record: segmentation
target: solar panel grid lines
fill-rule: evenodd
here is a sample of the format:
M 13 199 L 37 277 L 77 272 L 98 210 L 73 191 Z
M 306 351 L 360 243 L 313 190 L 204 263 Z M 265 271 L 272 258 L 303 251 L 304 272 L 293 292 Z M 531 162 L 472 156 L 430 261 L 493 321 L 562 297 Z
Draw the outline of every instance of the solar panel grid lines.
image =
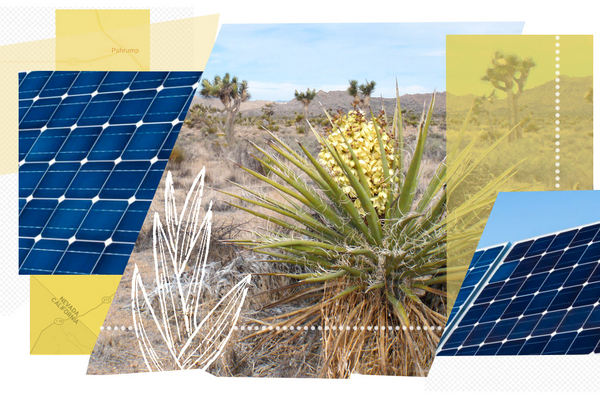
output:
M 35 71 L 19 74 L 20 101 L 19 170 L 20 274 L 122 274 L 169 157 L 199 81 L 201 72 L 77 72 L 65 71 L 57 72 Z
M 437 355 L 514 355 L 587 354 L 600 353 L 600 223 L 594 223 L 521 241 L 514 244 L 483 283 L 480 291 L 470 297 L 464 313 L 457 318 L 453 326 L 445 332 Z
M 450 326 L 455 317 L 460 313 L 463 308 L 464 303 L 470 296 L 484 278 L 490 269 L 504 253 L 509 244 L 505 243 L 499 245 L 491 246 L 477 250 L 474 254 L 466 273 L 458 295 L 453 307 L 447 326 Z

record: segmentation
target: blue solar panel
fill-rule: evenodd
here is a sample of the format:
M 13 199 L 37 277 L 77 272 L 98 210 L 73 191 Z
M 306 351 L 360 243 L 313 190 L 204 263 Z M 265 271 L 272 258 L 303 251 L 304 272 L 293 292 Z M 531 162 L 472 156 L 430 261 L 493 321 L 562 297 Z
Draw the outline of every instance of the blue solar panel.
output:
M 455 324 L 444 333 L 437 355 L 544 355 L 600 353 L 600 223 L 590 225 L 515 243 L 483 282 L 480 290 L 474 292 L 464 303 L 464 312 L 456 317 Z
M 479 249 L 475 252 L 463 281 L 458 295 L 454 304 L 449 318 L 447 324 L 447 328 L 451 327 L 456 316 L 460 314 L 463 309 L 465 302 L 479 285 L 483 279 L 505 252 L 508 244 L 505 244 L 481 249 Z
M 19 274 L 122 274 L 132 250 L 200 79 L 201 72 L 161 72 L 33 71 L 19 75 Z

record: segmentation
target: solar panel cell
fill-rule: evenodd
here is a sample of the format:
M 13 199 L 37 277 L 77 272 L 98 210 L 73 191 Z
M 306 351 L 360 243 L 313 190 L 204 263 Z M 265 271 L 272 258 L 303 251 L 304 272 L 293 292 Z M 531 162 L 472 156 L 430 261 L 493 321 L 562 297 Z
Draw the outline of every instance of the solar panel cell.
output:
M 143 126 L 136 130 L 135 134 L 131 138 L 122 156 L 122 159 L 127 160 L 138 160 L 140 159 L 149 160 L 158 155 L 158 153 L 169 135 L 173 126 L 170 124 L 153 124 L 151 125 Z
M 53 72 L 45 71 L 34 71 L 26 74 L 22 73 L 23 78 L 20 82 L 19 91 L 19 100 L 28 99 L 32 99 L 39 95 L 40 92 L 43 88 L 51 76 Z
M 80 118 L 76 121 L 78 126 L 101 126 L 108 122 L 110 118 L 123 98 L 123 94 L 119 92 L 115 93 L 111 93 L 99 94 L 91 99 Z
M 550 337 L 549 335 L 545 336 L 535 337 L 525 341 L 523 345 L 520 350 L 520 355 L 541 355 L 544 349 L 545 348 Z
M 501 321 L 495 324 L 493 328 L 485 339 L 485 343 L 489 343 L 500 342 L 507 338 L 509 334 L 511 334 L 517 323 L 522 322 L 517 318 L 509 318 Z
M 508 335 L 504 336 L 501 340 L 508 339 L 508 340 L 523 339 L 527 337 L 539 323 L 542 317 L 541 313 L 520 318 L 515 318 L 515 322 L 513 328 Z
M 596 224 L 596 225 L 585 227 L 579 230 L 577 234 L 573 240 L 570 244 L 570 247 L 574 247 L 579 245 L 592 243 L 591 242 L 598 232 L 600 225 Z
M 572 305 L 575 307 L 594 304 L 599 301 L 600 295 L 600 282 L 591 284 L 585 285 Z
M 108 201 L 98 200 L 91 208 L 85 218 L 78 231 L 77 239 L 101 241 L 105 241 L 111 237 L 128 205 L 127 201 Z
M 114 92 L 123 91 L 127 89 L 138 74 L 139 73 L 127 71 L 118 71 L 116 72 L 109 72 L 105 77 L 98 89 L 98 93 L 110 92 Z
M 72 96 L 80 94 L 90 94 L 96 92 L 102 82 L 107 74 L 107 72 L 89 71 L 81 71 L 78 75 L 70 89 L 68 91 L 68 95 Z
M 44 99 L 39 99 L 31 106 L 22 119 L 19 125 L 20 129 L 40 129 L 46 127 L 49 120 L 56 110 L 60 102 L 61 98 L 48 98 Z
M 107 246 L 90 273 L 95 274 L 116 275 L 122 273 L 120 265 L 127 262 L 129 255 L 133 250 L 134 244 L 114 243 L 108 246 Z
M 530 331 L 533 336 L 538 336 L 551 334 L 556 331 L 559 325 L 565 316 L 566 314 L 566 310 L 563 310 L 546 313 L 548 314 L 543 315 L 541 319 L 532 332 Z
M 499 269 L 495 272 L 490 281 L 490 283 L 493 283 L 506 280 L 513 272 L 517 267 L 519 265 L 519 261 L 514 261 L 512 262 L 503 264 Z
M 593 310 L 593 306 L 585 306 L 583 307 L 574 308 L 568 311 L 557 330 L 558 333 L 566 332 L 571 331 L 576 331 L 582 327 Z
M 573 265 L 577 264 L 579 260 L 587 249 L 587 245 L 577 246 L 579 247 L 570 248 L 566 251 L 558 261 L 554 268 L 559 269 L 568 267 L 572 267 Z
M 550 244 L 554 239 L 555 235 L 551 235 L 551 236 L 540 238 L 535 241 L 531 246 L 527 252 L 524 257 L 530 257 L 538 255 L 545 253 Z
M 541 313 L 545 310 L 557 294 L 557 291 L 547 291 L 542 293 L 537 294 L 532 300 L 526 309 L 523 315 L 530 315 L 534 314 Z
M 598 304 L 594 304 L 593 307 L 592 311 L 590 312 L 589 317 L 586 321 L 584 325 L 584 329 L 587 329 L 600 328 L 600 307 Z
M 166 72 L 148 72 L 141 75 L 137 75 L 130 86 L 130 90 L 151 89 L 157 88 L 162 85 L 165 79 L 169 74 Z M 188 86 L 188 83 L 183 85 L 177 85 L 180 86 Z M 195 82 L 189 83 L 190 86 L 196 83 Z
M 518 244 L 513 247 L 508 254 L 504 261 L 509 262 L 520 259 L 525 255 L 533 243 L 533 240 L 529 240 L 531 241 L 526 241 Z
M 85 127 L 83 128 L 78 128 L 74 130 L 62 130 L 67 136 L 66 140 L 55 157 L 56 161 L 80 161 L 86 158 L 90 152 L 89 149 L 93 146 L 102 130 L 102 127 Z
M 543 255 L 534 268 L 531 273 L 535 274 L 552 270 L 556 265 L 558 261 L 562 256 L 564 252 L 562 251 L 554 251 L 554 252 Z
M 156 90 L 141 90 L 137 91 L 132 91 L 127 93 L 117 107 L 109 122 L 111 124 L 134 124 L 142 120 L 156 95 Z
M 28 152 L 26 161 L 30 162 L 43 161 L 47 162 L 53 159 L 57 152 L 62 146 L 70 131 L 63 129 L 48 129 L 41 133 L 37 131 L 30 141 L 31 146 L 28 147 L 27 152 Z
M 516 317 L 522 315 L 525 310 L 532 300 L 534 296 L 532 295 L 518 297 L 513 300 L 502 315 L 502 319 Z
M 177 119 L 186 103 L 187 103 L 188 97 L 191 93 L 192 89 L 188 87 L 176 88 L 164 89 L 158 93 L 152 104 L 146 114 L 143 120 L 145 123 L 156 122 L 173 121 Z
M 120 125 L 116 126 L 110 126 L 105 129 L 102 129 L 91 151 L 87 155 L 87 159 L 90 161 L 114 160 L 122 156 L 123 152 L 130 140 L 136 129 L 135 125 Z
M 43 200 L 33 199 L 26 204 L 20 216 L 19 236 L 24 237 L 34 238 L 40 235 L 46 224 L 56 209 L 58 204 L 58 200 Z
M 557 289 L 561 287 L 570 274 L 571 270 L 569 267 L 564 269 L 557 269 L 553 270 L 549 273 L 547 278 L 544 283 L 541 287 L 540 291 L 544 292 L 545 291 Z
M 42 232 L 42 237 L 49 237 L 61 239 L 69 239 L 75 235 L 81 223 L 85 217 L 89 209 L 91 201 L 87 200 L 65 200 L 60 203 L 54 211 L 44 228 Z
M 517 292 L 517 296 L 525 296 L 530 294 L 534 294 L 541 286 L 548 276 L 548 273 L 537 273 L 539 274 L 532 275 L 526 278 L 523 284 Z
M 577 334 L 576 332 L 569 332 L 567 333 L 557 334 L 551 337 L 543 351 L 541 355 L 551 355 L 566 354 L 569 349 L 574 341 Z
M 141 184 L 135 196 L 136 199 L 145 200 L 152 200 L 156 191 L 159 182 L 161 178 L 167 164 L 167 161 L 158 161 L 152 164 L 148 172 Z
M 23 271 L 28 274 L 40 275 L 45 274 L 52 274 L 57 264 L 61 260 L 64 253 L 68 246 L 68 242 L 56 240 L 46 240 L 42 239 L 33 245 L 30 251 L 27 253 L 22 262 L 20 272 Z
M 504 284 L 496 296 L 494 300 L 503 300 L 512 298 L 518 291 L 524 283 L 526 279 L 525 277 L 515 279 L 507 278 L 507 280 L 504 280 Z
M 480 295 L 476 298 L 475 304 L 486 303 L 490 301 L 496 297 L 504 285 L 503 281 L 490 284 L 483 289 Z
M 597 264 L 596 267 L 590 276 L 587 282 L 590 283 L 592 283 L 600 281 L 600 264 Z
M 600 329 L 591 329 L 584 331 L 580 332 L 572 343 L 570 348 L 568 349 L 567 354 L 589 354 L 594 351 L 594 348 L 596 353 L 600 350 L 596 347 L 600 341 Z
M 57 268 L 53 270 L 53 274 L 61 275 L 64 274 L 91 274 L 92 266 L 95 265 L 104 248 L 104 244 L 82 241 L 76 241 L 69 246 L 58 264 Z
M 518 340 L 514 340 L 508 341 L 502 344 L 502 345 L 499 349 L 496 355 L 510 355 L 517 354 L 519 353 L 526 342 L 526 340 L 524 339 L 520 339 Z
M 511 279 L 522 277 L 526 276 L 531 273 L 535 266 L 541 258 L 540 256 L 533 256 L 535 257 L 526 258 L 519 262 L 518 266 L 514 270 L 512 274 L 510 275 Z
M 580 264 L 597 261 L 600 257 L 600 243 L 594 243 L 590 245 L 589 245 L 578 262 Z
M 491 344 L 483 344 L 485 345 L 479 347 L 478 352 L 477 350 L 476 355 L 493 355 L 497 353 L 502 344 L 503 343 L 493 343 Z M 437 355 L 442 355 L 441 353 Z
M 570 230 L 570 231 L 559 233 L 555 238 L 549 247 L 547 251 L 550 252 L 565 249 L 573 239 L 577 233 L 577 230 Z

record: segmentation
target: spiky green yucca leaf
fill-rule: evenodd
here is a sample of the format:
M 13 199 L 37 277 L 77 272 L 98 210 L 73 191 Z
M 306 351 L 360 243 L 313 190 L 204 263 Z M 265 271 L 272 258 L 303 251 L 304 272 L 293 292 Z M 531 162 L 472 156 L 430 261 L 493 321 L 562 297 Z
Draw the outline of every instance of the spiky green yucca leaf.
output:
M 427 292 L 445 297 L 442 285 L 456 272 L 446 270 L 446 240 L 448 223 L 455 229 L 461 226 L 467 227 L 461 237 L 467 250 L 473 240 L 478 240 L 478 224 L 468 224 L 469 217 L 493 203 L 498 188 L 514 174 L 514 169 L 505 172 L 463 203 L 447 219 L 446 196 L 453 191 L 486 155 L 471 161 L 469 145 L 460 153 L 457 148 L 450 151 L 465 162 L 455 163 L 449 168 L 442 162 L 429 182 L 422 182 L 421 174 L 423 155 L 435 104 L 435 93 L 418 126 L 416 146 L 413 150 L 404 148 L 401 108 L 398 95 L 392 125 L 388 127 L 386 118 L 373 117 L 369 123 L 360 112 L 352 111 L 347 116 L 329 117 L 333 127 L 328 139 L 312 130 L 322 147 L 318 160 L 299 142 L 300 154 L 270 132 L 269 151 L 252 144 L 261 154 L 262 167 L 270 174 L 263 175 L 243 167 L 248 172 L 280 193 L 282 201 L 237 184 L 246 195 L 227 194 L 265 211 L 256 211 L 241 205 L 231 205 L 282 227 L 283 231 L 257 235 L 236 242 L 283 262 L 307 267 L 309 273 L 292 276 L 307 288 L 281 301 L 296 299 L 303 294 L 326 293 L 324 283 L 335 289 L 335 295 L 325 299 L 325 303 L 362 293 L 385 300 L 402 325 L 443 325 L 446 319 L 420 300 L 419 294 Z M 321 311 L 320 307 L 310 306 L 279 318 L 290 318 L 286 322 L 301 323 L 313 320 Z M 441 332 L 430 332 L 429 350 L 433 353 Z M 315 289 L 315 284 L 321 284 L 321 289 Z M 406 340 L 413 342 L 409 334 Z
M 400 168 L 394 155 L 405 153 L 401 138 L 401 109 L 398 101 L 391 133 L 376 118 L 372 119 L 372 138 L 381 157 L 382 181 L 388 187 L 384 213 L 378 213 L 373 202 L 373 182 L 368 179 L 364 161 L 350 142 L 358 138 L 345 136 L 336 146 L 312 130 L 323 147 L 321 160 L 316 160 L 303 145 L 299 145 L 304 155 L 297 153 L 273 134 L 269 145 L 276 155 L 252 144 L 262 155 L 262 166 L 278 177 L 277 181 L 243 167 L 248 172 L 280 192 L 288 201 L 278 201 L 241 186 L 248 196 L 231 195 L 270 212 L 261 213 L 242 206 L 233 205 L 258 217 L 273 222 L 295 234 L 291 236 L 283 234 L 258 236 L 243 243 L 258 250 L 267 248 L 280 250 L 282 259 L 321 270 L 320 259 L 331 265 L 351 267 L 360 270 L 370 268 L 372 272 L 357 285 L 365 289 L 375 284 L 383 283 L 400 299 L 406 294 L 398 289 L 400 284 L 412 285 L 402 281 L 406 276 L 437 275 L 444 265 L 446 228 L 445 213 L 445 198 L 447 189 L 450 193 L 483 159 L 487 153 L 472 162 L 456 162 L 450 171 L 443 162 L 421 194 L 417 194 L 421 161 L 433 112 L 434 96 L 418 127 L 417 142 L 406 171 Z M 463 204 L 455 215 L 451 216 L 450 223 L 458 223 L 464 215 L 486 206 L 493 202 L 496 189 L 512 176 L 514 168 L 494 180 L 481 192 Z M 386 151 L 383 135 L 394 145 L 393 152 Z M 469 151 L 468 145 L 461 155 L 467 160 Z M 339 149 L 348 149 L 349 156 L 344 157 Z M 286 218 L 275 218 L 273 212 Z M 424 268 L 430 264 L 440 267 Z M 298 234 L 304 238 L 299 241 Z

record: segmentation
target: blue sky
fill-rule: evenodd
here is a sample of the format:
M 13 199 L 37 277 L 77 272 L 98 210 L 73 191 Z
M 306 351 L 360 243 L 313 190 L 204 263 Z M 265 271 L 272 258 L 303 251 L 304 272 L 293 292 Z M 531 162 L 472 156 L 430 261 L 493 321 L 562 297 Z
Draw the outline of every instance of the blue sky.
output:
M 480 248 L 506 242 L 516 242 L 525 239 L 600 221 L 600 191 L 565 191 L 500 193 L 495 203 L 478 246 Z
M 445 35 L 450 34 L 521 34 L 524 22 L 466 22 L 462 23 L 389 23 L 355 24 L 226 24 L 222 26 L 202 77 L 210 80 L 227 72 L 249 82 L 249 89 L 253 100 L 287 101 L 292 99 L 295 90 L 304 91 L 309 87 L 319 90 L 346 90 L 349 79 L 355 79 L 362 83 L 373 80 L 377 82 L 374 96 L 394 97 L 396 77 L 401 93 L 422 93 L 445 90 Z

